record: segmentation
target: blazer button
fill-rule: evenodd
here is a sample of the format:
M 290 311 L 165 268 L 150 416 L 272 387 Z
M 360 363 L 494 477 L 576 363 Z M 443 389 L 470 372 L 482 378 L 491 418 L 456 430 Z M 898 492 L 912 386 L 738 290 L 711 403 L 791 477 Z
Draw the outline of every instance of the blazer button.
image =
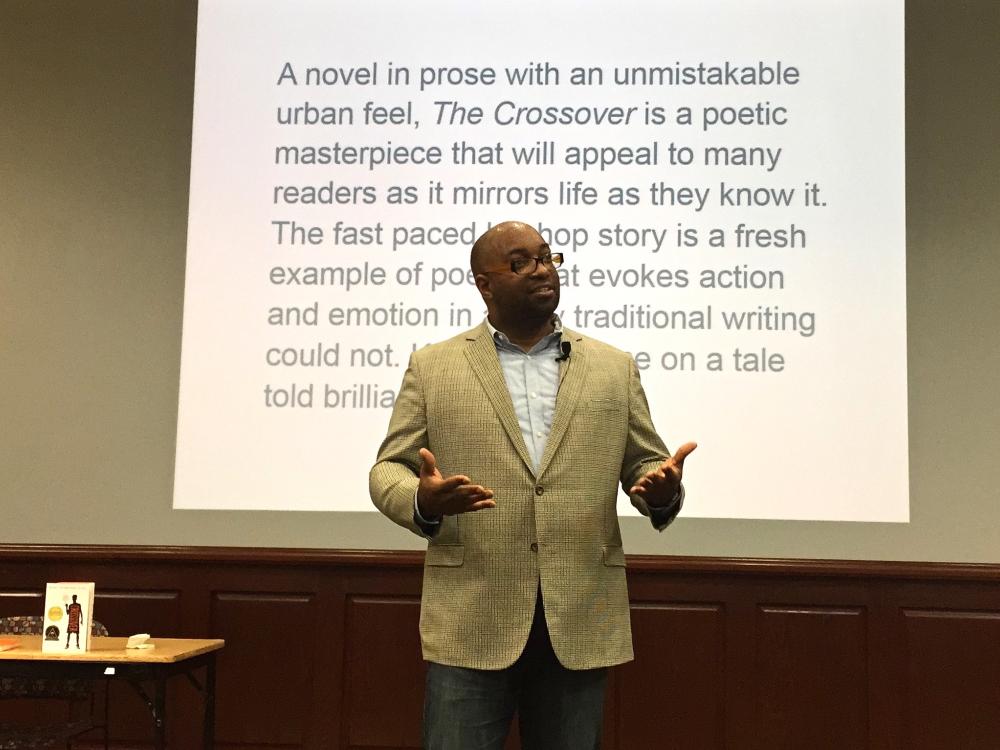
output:
M 530 544 L 530 549 L 533 553 L 538 551 L 538 544 L 534 542 Z
M 544 488 L 540 485 L 539 485 L 535 487 L 535 493 L 537 496 L 541 496 L 544 492 Z

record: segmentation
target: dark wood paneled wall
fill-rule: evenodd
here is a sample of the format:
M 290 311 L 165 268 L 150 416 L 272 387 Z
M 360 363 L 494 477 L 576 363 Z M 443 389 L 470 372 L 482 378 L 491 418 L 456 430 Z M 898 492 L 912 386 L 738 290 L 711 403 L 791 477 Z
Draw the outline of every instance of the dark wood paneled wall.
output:
M 636 661 L 612 671 L 606 717 L 605 750 L 828 750 L 996 750 L 1000 745 L 1000 566 L 820 561 L 629 557 L 629 576 Z M 0 615 L 40 613 L 45 581 L 96 580 L 96 617 L 119 636 L 144 631 L 160 636 L 225 638 L 218 679 L 218 737 L 220 746 L 245 750 L 382 750 L 419 747 L 423 673 L 417 630 L 422 553 L 196 548 L 52 547 L 0 545 Z M 199 705 L 192 688 L 182 682 L 171 688 L 171 748 L 198 749 Z M 138 745 L 148 738 L 148 720 L 137 697 L 120 685 L 112 696 L 113 737 Z

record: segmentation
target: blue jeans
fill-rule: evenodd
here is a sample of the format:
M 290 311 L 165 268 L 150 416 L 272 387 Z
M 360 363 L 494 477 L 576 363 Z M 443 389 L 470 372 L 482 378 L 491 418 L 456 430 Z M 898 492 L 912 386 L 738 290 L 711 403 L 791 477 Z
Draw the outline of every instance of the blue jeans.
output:
M 423 738 L 425 750 L 503 750 L 513 715 L 517 711 L 523 750 L 596 750 L 600 747 L 607 669 L 569 670 L 561 665 L 552 649 L 539 596 L 531 631 L 524 652 L 512 666 L 499 670 L 479 670 L 428 663 L 424 710 Z

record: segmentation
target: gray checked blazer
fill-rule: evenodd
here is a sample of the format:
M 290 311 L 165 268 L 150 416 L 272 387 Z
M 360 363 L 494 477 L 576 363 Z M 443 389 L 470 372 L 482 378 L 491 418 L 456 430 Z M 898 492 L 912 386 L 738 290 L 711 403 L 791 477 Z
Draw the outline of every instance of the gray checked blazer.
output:
M 670 455 L 654 429 L 633 358 L 625 353 L 564 328 L 563 340 L 572 342 L 571 358 L 561 363 L 560 382 L 550 435 L 536 475 L 533 471 L 492 338 L 485 323 L 471 331 L 412 354 L 385 437 L 370 475 L 370 494 L 376 506 L 395 522 L 424 537 L 413 516 L 422 446 L 433 452 L 442 475 L 462 474 L 493 491 L 496 508 L 445 517 L 438 532 L 429 541 L 424 572 L 420 626 L 424 659 L 442 664 L 481 669 L 499 669 L 511 665 L 519 656 L 529 634 L 539 583 L 553 648 L 561 663 L 569 669 L 587 669 L 623 663 L 633 658 L 623 549 L 616 509 L 617 484 L 627 488 Z M 633 497 L 633 504 L 648 514 L 643 500 Z

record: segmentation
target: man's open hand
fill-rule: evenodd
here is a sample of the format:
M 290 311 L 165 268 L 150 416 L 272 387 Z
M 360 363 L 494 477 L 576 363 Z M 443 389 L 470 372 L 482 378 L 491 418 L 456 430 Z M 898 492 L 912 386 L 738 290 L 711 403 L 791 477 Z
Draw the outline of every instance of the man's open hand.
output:
M 696 442 L 689 442 L 679 447 L 673 456 L 664 461 L 658 468 L 649 472 L 639 479 L 629 492 L 643 498 L 649 507 L 661 507 L 670 504 L 678 491 L 681 483 L 685 458 L 698 447 Z
M 492 491 L 479 485 L 474 485 L 468 477 L 459 474 L 445 479 L 437 468 L 435 456 L 428 449 L 424 448 L 419 451 L 422 461 L 419 476 L 419 485 L 417 493 L 417 501 L 419 512 L 424 518 L 429 519 L 495 507 Z

